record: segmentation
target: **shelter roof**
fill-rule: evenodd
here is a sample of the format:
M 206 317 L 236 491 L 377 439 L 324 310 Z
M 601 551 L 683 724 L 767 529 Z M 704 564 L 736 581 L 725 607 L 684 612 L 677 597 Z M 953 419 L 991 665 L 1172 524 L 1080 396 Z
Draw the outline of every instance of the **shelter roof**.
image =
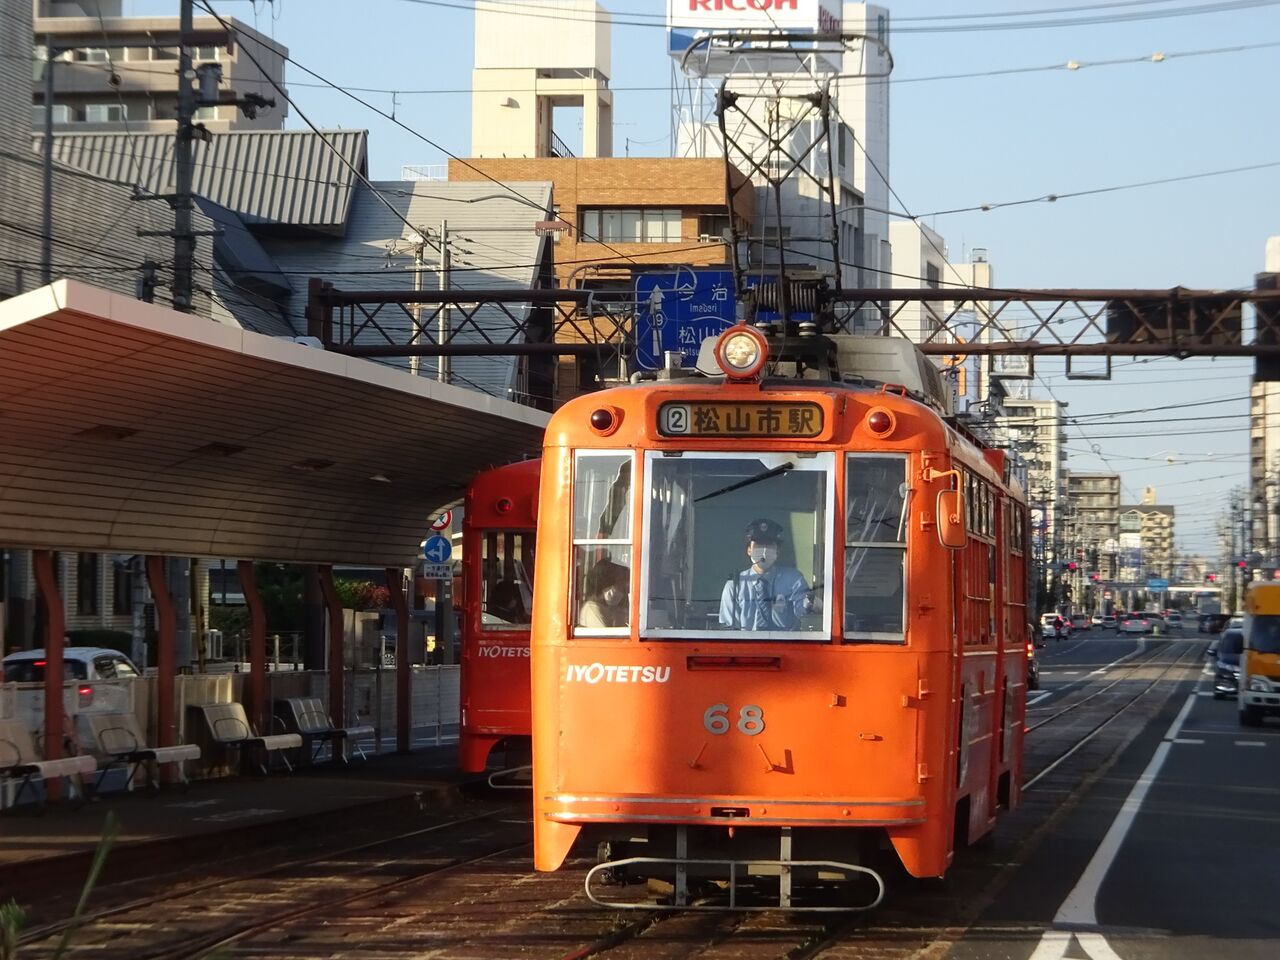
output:
M 415 555 L 433 510 L 455 498 L 474 471 L 536 451 L 549 416 L 541 411 L 360 360 L 182 314 L 74 281 L 61 281 L 0 303 L 0 541 L 16 546 L 123 553 L 159 553 L 297 562 L 403 565 Z
M 367 173 L 367 130 L 308 131 L 254 130 L 211 134 L 207 141 L 194 141 L 194 192 L 238 214 L 246 224 L 303 228 L 340 234 L 346 221 L 357 178 L 350 168 Z M 54 158 L 112 181 L 137 184 L 150 193 L 163 194 L 174 192 L 174 138 L 172 133 L 69 133 L 55 133 Z M 43 134 L 34 134 L 33 143 L 39 150 Z

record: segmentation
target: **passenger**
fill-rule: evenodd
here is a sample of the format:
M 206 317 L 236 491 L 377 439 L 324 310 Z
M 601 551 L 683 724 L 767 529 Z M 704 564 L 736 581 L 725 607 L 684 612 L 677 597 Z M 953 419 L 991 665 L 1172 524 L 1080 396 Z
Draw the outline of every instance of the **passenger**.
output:
M 509 579 L 504 579 L 495 584 L 489 598 L 486 612 L 508 623 L 522 624 L 530 622 L 530 614 L 526 611 L 518 584 Z
M 722 595 L 719 617 L 720 624 L 742 630 L 798 630 L 803 615 L 813 612 L 815 605 L 811 591 L 802 574 L 794 568 L 776 564 L 784 529 L 772 520 L 762 518 L 753 521 L 746 527 L 746 552 L 751 561 L 751 566 L 726 583 Z
M 578 614 L 578 625 L 587 628 L 627 627 L 629 618 L 628 598 L 630 577 L 628 568 L 607 559 L 602 559 L 593 566 L 584 579 L 583 589 L 584 600 Z

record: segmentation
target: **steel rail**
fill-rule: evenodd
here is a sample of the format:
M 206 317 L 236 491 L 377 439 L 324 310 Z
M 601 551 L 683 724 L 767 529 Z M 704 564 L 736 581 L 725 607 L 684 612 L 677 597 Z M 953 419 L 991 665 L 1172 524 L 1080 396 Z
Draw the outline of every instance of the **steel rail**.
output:
M 344 857 L 389 844 L 395 844 L 465 824 L 509 815 L 521 809 L 514 806 L 507 806 L 496 810 L 451 820 L 406 832 L 279 863 L 230 878 L 234 883 L 262 879 L 332 859 Z M 29 929 L 16 941 L 20 947 L 59 935 L 72 927 L 81 928 L 93 923 L 158 904 L 171 902 L 175 897 L 185 897 L 227 886 L 228 878 L 221 877 L 179 888 L 170 888 L 163 893 L 134 899 L 84 915 L 76 919 L 61 920 Z
M 1182 664 L 1186 654 L 1194 651 L 1194 646 L 1189 644 L 1186 650 L 1180 651 L 1177 657 L 1167 663 L 1159 675 L 1126 702 L 1115 712 L 1096 726 L 1050 763 L 1041 769 L 1033 776 L 1023 781 L 1022 788 L 1023 793 L 1034 788 L 1036 783 L 1059 766 L 1123 715 L 1140 700 L 1155 688 L 1172 669 Z

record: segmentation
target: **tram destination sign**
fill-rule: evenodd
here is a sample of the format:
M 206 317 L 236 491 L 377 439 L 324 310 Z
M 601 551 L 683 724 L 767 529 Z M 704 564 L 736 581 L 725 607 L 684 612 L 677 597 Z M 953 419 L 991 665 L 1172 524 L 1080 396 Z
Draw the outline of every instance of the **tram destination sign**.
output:
M 658 432 L 665 436 L 692 437 L 784 437 L 817 438 L 824 430 L 823 408 L 818 404 L 810 402 L 669 402 L 661 405 L 658 412 Z

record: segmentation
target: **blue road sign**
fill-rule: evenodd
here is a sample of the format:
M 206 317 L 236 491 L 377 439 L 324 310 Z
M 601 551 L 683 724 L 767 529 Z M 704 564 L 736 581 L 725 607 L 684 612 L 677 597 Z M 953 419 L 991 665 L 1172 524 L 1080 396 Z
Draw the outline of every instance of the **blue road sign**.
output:
M 452 547 L 449 539 L 439 535 L 433 535 L 426 540 L 423 547 L 423 554 L 426 560 L 435 564 L 447 563 L 451 559 Z
M 1169 589 L 1169 580 L 1162 578 L 1149 578 L 1147 581 L 1147 590 L 1162 591 Z
M 685 366 L 692 366 L 696 361 L 700 345 L 705 338 L 716 336 L 736 322 L 736 300 L 733 273 L 725 270 L 696 271 L 687 268 L 674 272 L 641 274 L 636 281 L 637 309 L 635 327 L 636 346 L 635 363 L 642 369 L 659 369 L 663 364 L 663 354 L 668 351 L 680 351 Z

